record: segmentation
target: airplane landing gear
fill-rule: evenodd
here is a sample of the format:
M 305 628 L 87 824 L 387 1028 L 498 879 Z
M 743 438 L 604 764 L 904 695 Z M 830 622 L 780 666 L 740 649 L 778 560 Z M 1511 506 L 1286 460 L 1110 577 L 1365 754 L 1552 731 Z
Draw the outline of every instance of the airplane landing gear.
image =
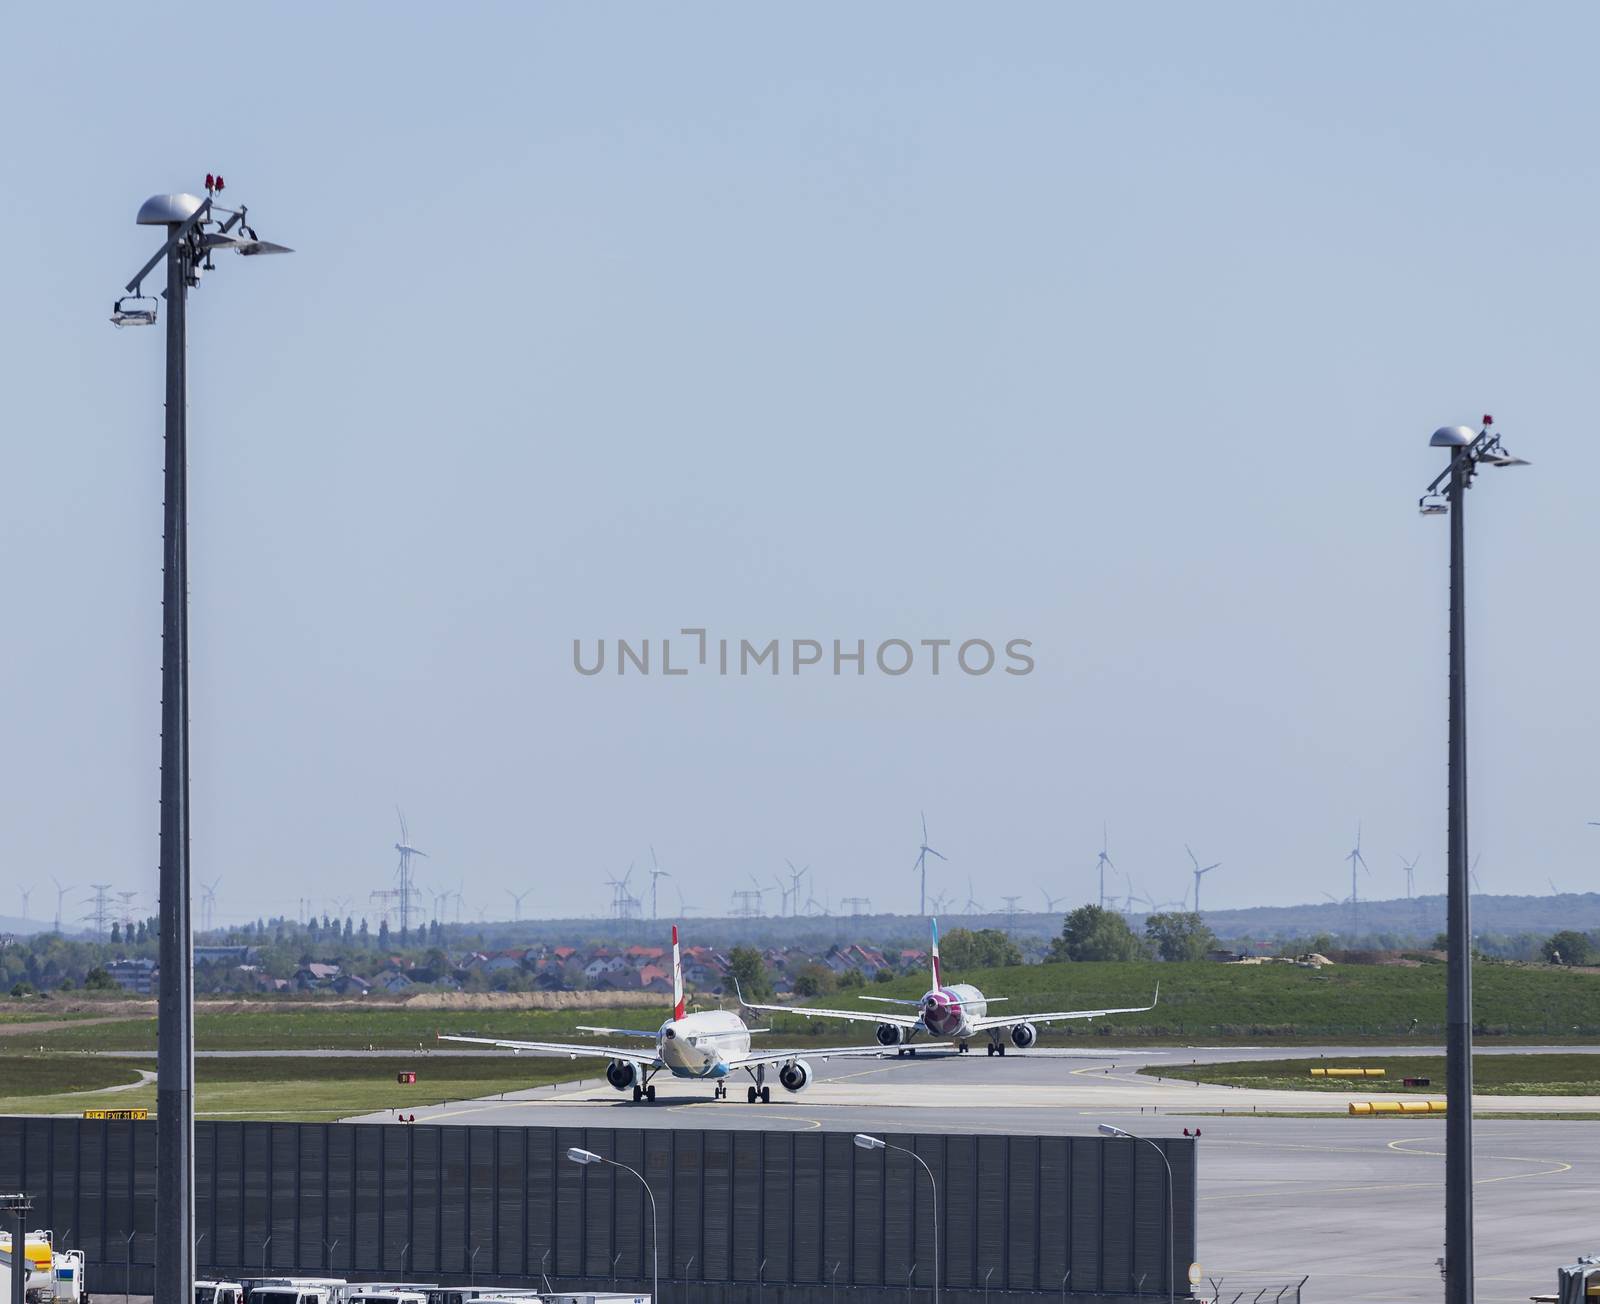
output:
M 988 1055 L 997 1055 L 1004 1056 L 1006 1053 L 1006 1047 L 1003 1041 L 993 1037 L 986 1049 Z
M 656 1099 L 656 1088 L 654 1084 L 650 1084 L 645 1090 L 645 1095 L 648 1100 L 652 1102 Z
M 758 1100 L 762 1103 L 771 1103 L 770 1087 L 764 1085 L 760 1087 L 752 1085 L 747 1089 L 747 1103 L 755 1104 Z
M 958 1053 L 962 1054 L 966 1054 L 970 1052 L 970 1045 L 965 1041 L 959 1042 Z
M 725 1083 L 720 1083 L 715 1086 L 714 1093 L 714 1099 L 725 1099 L 727 1096 L 727 1088 Z
M 752 1085 L 747 1090 L 747 1103 L 755 1104 L 757 1097 L 757 1091 L 756 1087 Z
M 638 1085 L 633 1086 L 633 1100 L 636 1104 L 641 1101 L 644 1095 L 644 1089 Z
M 760 1096 L 763 1104 L 770 1103 L 770 1087 L 764 1086 L 760 1088 Z

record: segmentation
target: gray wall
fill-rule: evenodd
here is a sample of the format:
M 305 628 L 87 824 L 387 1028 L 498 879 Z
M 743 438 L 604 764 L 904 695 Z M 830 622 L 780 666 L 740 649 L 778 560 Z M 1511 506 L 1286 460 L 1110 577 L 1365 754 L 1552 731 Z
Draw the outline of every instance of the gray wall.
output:
M 564 1158 L 568 1146 L 591 1149 L 646 1172 L 659 1205 L 662 1296 L 730 1304 L 829 1304 L 841 1297 L 928 1296 L 934 1259 L 928 1178 L 907 1155 L 857 1150 L 849 1133 L 204 1122 L 197 1125 L 197 1261 L 202 1271 L 228 1276 L 291 1272 L 357 1277 L 520 1282 L 546 1271 L 554 1284 L 649 1288 L 649 1206 L 640 1182 L 610 1167 L 573 1165 Z M 939 1180 L 942 1273 L 951 1303 L 1007 1292 L 1061 1293 L 1064 1275 L 1074 1295 L 1166 1293 L 1167 1203 L 1162 1159 L 1151 1146 L 1099 1138 L 890 1133 L 887 1139 L 918 1151 Z M 34 1225 L 49 1225 L 88 1257 L 91 1290 L 121 1292 L 127 1254 L 134 1289 L 148 1291 L 154 1251 L 155 1124 L 63 1118 L 0 1118 L 0 1189 L 26 1189 L 37 1201 Z M 1191 1140 L 1161 1141 L 1174 1172 L 1175 1274 L 1181 1285 L 1194 1248 L 1195 1149 Z

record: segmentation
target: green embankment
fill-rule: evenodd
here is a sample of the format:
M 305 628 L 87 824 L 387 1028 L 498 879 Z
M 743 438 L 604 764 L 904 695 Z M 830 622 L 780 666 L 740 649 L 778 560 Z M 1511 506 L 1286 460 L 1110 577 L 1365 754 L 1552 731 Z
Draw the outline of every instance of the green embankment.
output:
M 1366 1091 L 1443 1096 L 1446 1062 L 1439 1056 L 1368 1056 L 1357 1058 L 1312 1058 L 1231 1062 L 1181 1067 L 1147 1066 L 1139 1072 L 1153 1076 L 1245 1088 L 1344 1093 Z M 1519 1054 L 1475 1056 L 1473 1068 L 1475 1094 L 1502 1095 L 1600 1096 L 1600 1054 Z M 1384 1078 L 1312 1077 L 1310 1070 L 1317 1067 L 1364 1067 L 1385 1069 Z M 1403 1085 L 1406 1077 L 1430 1079 L 1430 1085 L 1411 1087 Z
M 1443 1040 L 1445 1009 L 1445 966 L 1327 966 L 1317 970 L 1289 965 L 1168 964 L 1137 962 L 1024 966 L 946 975 L 947 980 L 974 983 L 988 995 L 1012 998 L 990 1013 L 1125 1006 L 1146 1003 L 1160 980 L 1160 1001 L 1155 1011 L 1051 1026 L 1043 1038 L 1059 1043 L 1103 1037 L 1114 1041 L 1277 1040 L 1287 1042 Z M 1477 964 L 1473 976 L 1477 1036 L 1538 1041 L 1591 1041 L 1600 1035 L 1600 975 L 1550 967 Z M 920 976 L 865 988 L 872 995 L 916 997 L 927 987 L 926 978 Z M 840 993 L 810 1002 L 837 1008 L 872 1008 L 855 993 Z M 797 1016 L 777 1015 L 778 1027 L 794 1029 L 803 1023 Z M 818 1033 L 839 1031 L 814 1020 Z

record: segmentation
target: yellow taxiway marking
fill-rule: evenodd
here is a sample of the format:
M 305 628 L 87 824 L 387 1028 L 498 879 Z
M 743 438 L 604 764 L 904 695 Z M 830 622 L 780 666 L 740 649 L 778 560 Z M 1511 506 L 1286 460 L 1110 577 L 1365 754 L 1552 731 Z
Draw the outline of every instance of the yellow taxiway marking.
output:
M 1488 1178 L 1474 1178 L 1474 1186 L 1541 1176 L 1553 1175 L 1572 1170 L 1573 1164 L 1548 1158 L 1496 1155 L 1481 1155 L 1477 1157 L 1519 1163 L 1555 1165 L 1536 1172 L 1517 1173 Z M 1439 1152 L 1407 1149 L 1402 1148 L 1430 1138 L 1404 1138 L 1387 1143 L 1387 1148 L 1397 1153 L 1425 1157 L 1444 1158 L 1444 1152 Z

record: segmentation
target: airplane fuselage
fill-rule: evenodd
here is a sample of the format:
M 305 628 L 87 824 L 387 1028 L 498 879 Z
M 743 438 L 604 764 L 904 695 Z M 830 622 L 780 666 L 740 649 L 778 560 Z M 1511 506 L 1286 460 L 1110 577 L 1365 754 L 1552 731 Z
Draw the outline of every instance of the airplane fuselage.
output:
M 975 1034 L 974 1021 L 984 1018 L 987 1013 L 987 1001 L 980 989 L 968 984 L 956 984 L 934 988 L 924 994 L 921 1003 L 922 1024 L 931 1035 L 963 1040 Z
M 700 1012 L 664 1022 L 658 1032 L 657 1052 L 663 1066 L 678 1078 L 700 1079 L 725 1077 L 729 1071 L 728 1059 L 737 1060 L 749 1054 L 751 1048 L 750 1031 L 741 1018 L 733 1012 L 717 1010 Z

